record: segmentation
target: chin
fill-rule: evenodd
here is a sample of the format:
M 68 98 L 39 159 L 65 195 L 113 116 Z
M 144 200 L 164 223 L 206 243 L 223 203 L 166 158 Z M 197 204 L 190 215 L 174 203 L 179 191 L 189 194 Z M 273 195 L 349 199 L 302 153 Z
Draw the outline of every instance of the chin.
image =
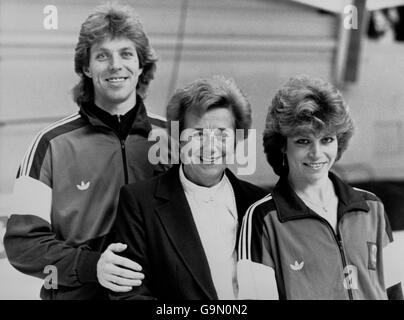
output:
M 126 95 L 111 95 L 109 98 L 109 100 L 115 103 L 122 103 L 128 100 L 128 96 Z
M 112 100 L 119 101 L 126 101 L 131 95 L 134 91 L 130 90 L 128 89 L 130 88 L 121 88 L 118 90 L 110 90 L 106 91 L 108 98 Z
M 202 174 L 203 174 L 213 180 L 220 179 L 224 172 L 225 169 L 226 168 L 220 165 L 216 165 L 212 164 L 213 165 L 203 165 L 203 167 L 201 167 Z
M 326 172 L 321 172 L 309 175 L 306 176 L 307 179 L 313 181 L 317 181 L 323 179 L 323 178 L 328 177 L 328 171 L 324 171 Z
M 203 171 L 212 173 L 216 173 L 219 175 L 220 175 L 224 172 L 225 168 L 225 166 L 221 164 L 201 164 L 201 167 Z

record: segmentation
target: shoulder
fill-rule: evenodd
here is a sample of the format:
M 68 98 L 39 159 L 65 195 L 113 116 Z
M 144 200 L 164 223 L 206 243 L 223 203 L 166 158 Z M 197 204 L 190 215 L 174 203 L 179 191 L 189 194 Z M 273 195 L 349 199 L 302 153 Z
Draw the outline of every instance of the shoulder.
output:
M 382 202 L 379 197 L 378 197 L 373 193 L 369 191 L 360 188 L 354 187 L 353 186 L 353 190 L 359 194 L 367 201 L 371 201 Z
M 237 179 L 241 187 L 245 190 L 252 193 L 252 194 L 256 194 L 258 199 L 262 198 L 263 197 L 267 194 L 267 191 L 260 187 L 254 184 L 238 178 Z
M 46 153 L 50 145 L 53 140 L 66 134 L 82 127 L 88 123 L 81 117 L 81 115 L 77 112 L 71 115 L 53 123 L 43 129 L 35 135 L 30 144 L 24 156 L 20 170 L 19 175 L 29 175 L 33 168 L 40 167 L 42 163 Z
M 259 211 L 268 213 L 272 211 L 276 210 L 275 204 L 272 193 L 267 193 L 267 194 L 257 201 L 251 205 L 251 211 Z
M 358 194 L 357 195 L 357 199 L 364 202 L 374 217 L 379 217 L 376 219 L 385 219 L 386 214 L 384 205 L 381 199 L 375 194 L 374 193 L 367 190 L 355 187 L 353 187 L 354 193 Z
M 361 195 L 365 200 L 369 207 L 370 211 L 375 218 L 380 222 L 380 227 L 384 228 L 391 242 L 393 238 L 391 226 L 389 220 L 385 210 L 384 205 L 380 198 L 373 193 L 369 191 L 362 189 L 354 187 L 353 189 Z
M 158 182 L 162 175 L 166 174 L 167 173 L 162 173 L 161 175 L 153 177 L 148 179 L 142 180 L 122 186 L 121 189 L 121 195 L 127 195 L 135 197 L 141 199 L 145 197 L 145 196 L 148 197 L 154 193 L 153 191 L 156 187 L 158 183 Z
M 52 140 L 63 135 L 81 128 L 87 125 L 87 121 L 83 119 L 79 113 L 75 113 L 71 115 L 53 123 L 46 127 L 36 134 L 30 147 L 37 150 L 40 146 L 49 144 Z
M 248 209 L 245 218 L 246 219 L 255 223 L 257 222 L 261 222 L 264 218 L 272 212 L 276 211 L 275 203 L 273 199 L 273 195 L 271 193 L 267 193 L 267 194 L 251 205 Z
M 148 119 L 152 125 L 153 128 L 166 128 L 167 122 L 166 118 L 164 117 L 151 112 L 147 111 L 147 115 Z
M 265 196 L 251 205 L 244 216 L 243 221 L 240 232 L 239 244 L 238 253 L 240 259 L 251 258 L 252 251 L 262 246 L 262 239 L 264 232 L 264 225 L 266 225 L 265 217 L 271 213 L 274 208 L 272 194 L 269 193 Z
M 229 180 L 233 187 L 233 189 L 238 189 L 233 191 L 237 192 L 235 193 L 240 193 L 245 196 L 248 197 L 250 203 L 252 203 L 263 197 L 267 192 L 262 188 L 254 184 L 241 179 L 237 176 L 228 168 L 227 168 L 225 172 L 226 175 L 228 180 Z
M 37 134 L 35 138 L 38 139 L 52 140 L 54 138 L 75 130 L 87 125 L 87 121 L 80 115 L 81 114 L 77 112 L 73 114 L 53 123 L 46 127 Z

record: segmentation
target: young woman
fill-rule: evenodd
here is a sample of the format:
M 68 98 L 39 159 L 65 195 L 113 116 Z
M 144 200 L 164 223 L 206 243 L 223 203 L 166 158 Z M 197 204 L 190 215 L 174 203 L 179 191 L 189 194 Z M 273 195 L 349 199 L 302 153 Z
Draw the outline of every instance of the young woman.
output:
M 334 163 L 341 158 L 353 133 L 354 125 L 342 96 L 333 86 L 321 80 L 301 76 L 290 79 L 276 94 L 269 109 L 264 136 L 264 147 L 268 162 L 280 178 L 273 192 L 251 206 L 244 219 L 239 244 L 238 278 L 239 282 L 239 298 L 259 299 L 384 299 L 402 296 L 400 282 L 385 283 L 386 265 L 383 260 L 383 253 L 393 240 L 382 202 L 374 194 L 353 188 L 346 184 L 330 171 Z

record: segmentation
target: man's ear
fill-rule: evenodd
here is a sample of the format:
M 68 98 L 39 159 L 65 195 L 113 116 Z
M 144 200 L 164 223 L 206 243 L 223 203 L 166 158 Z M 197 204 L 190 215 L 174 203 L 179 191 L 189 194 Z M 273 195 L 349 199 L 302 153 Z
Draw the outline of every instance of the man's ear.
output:
M 82 68 L 83 72 L 87 77 L 92 78 L 92 74 L 88 66 L 86 66 Z

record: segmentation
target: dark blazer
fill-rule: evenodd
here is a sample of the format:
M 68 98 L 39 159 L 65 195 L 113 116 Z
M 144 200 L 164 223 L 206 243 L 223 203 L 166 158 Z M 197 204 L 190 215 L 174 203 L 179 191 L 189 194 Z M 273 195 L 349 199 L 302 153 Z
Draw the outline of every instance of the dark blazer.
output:
M 110 293 L 111 299 L 129 299 L 210 300 L 218 299 L 211 276 L 209 267 L 199 235 L 179 177 L 179 166 L 175 166 L 167 172 L 155 178 L 149 180 L 127 185 L 121 188 L 117 217 L 114 228 L 114 242 L 121 242 L 129 245 L 122 255 L 142 265 L 145 278 L 141 286 L 135 287 L 129 293 Z M 226 174 L 234 190 L 238 215 L 239 226 L 241 226 L 243 216 L 250 205 L 266 195 L 264 190 L 247 182 L 237 179 L 230 170 L 226 170 Z

